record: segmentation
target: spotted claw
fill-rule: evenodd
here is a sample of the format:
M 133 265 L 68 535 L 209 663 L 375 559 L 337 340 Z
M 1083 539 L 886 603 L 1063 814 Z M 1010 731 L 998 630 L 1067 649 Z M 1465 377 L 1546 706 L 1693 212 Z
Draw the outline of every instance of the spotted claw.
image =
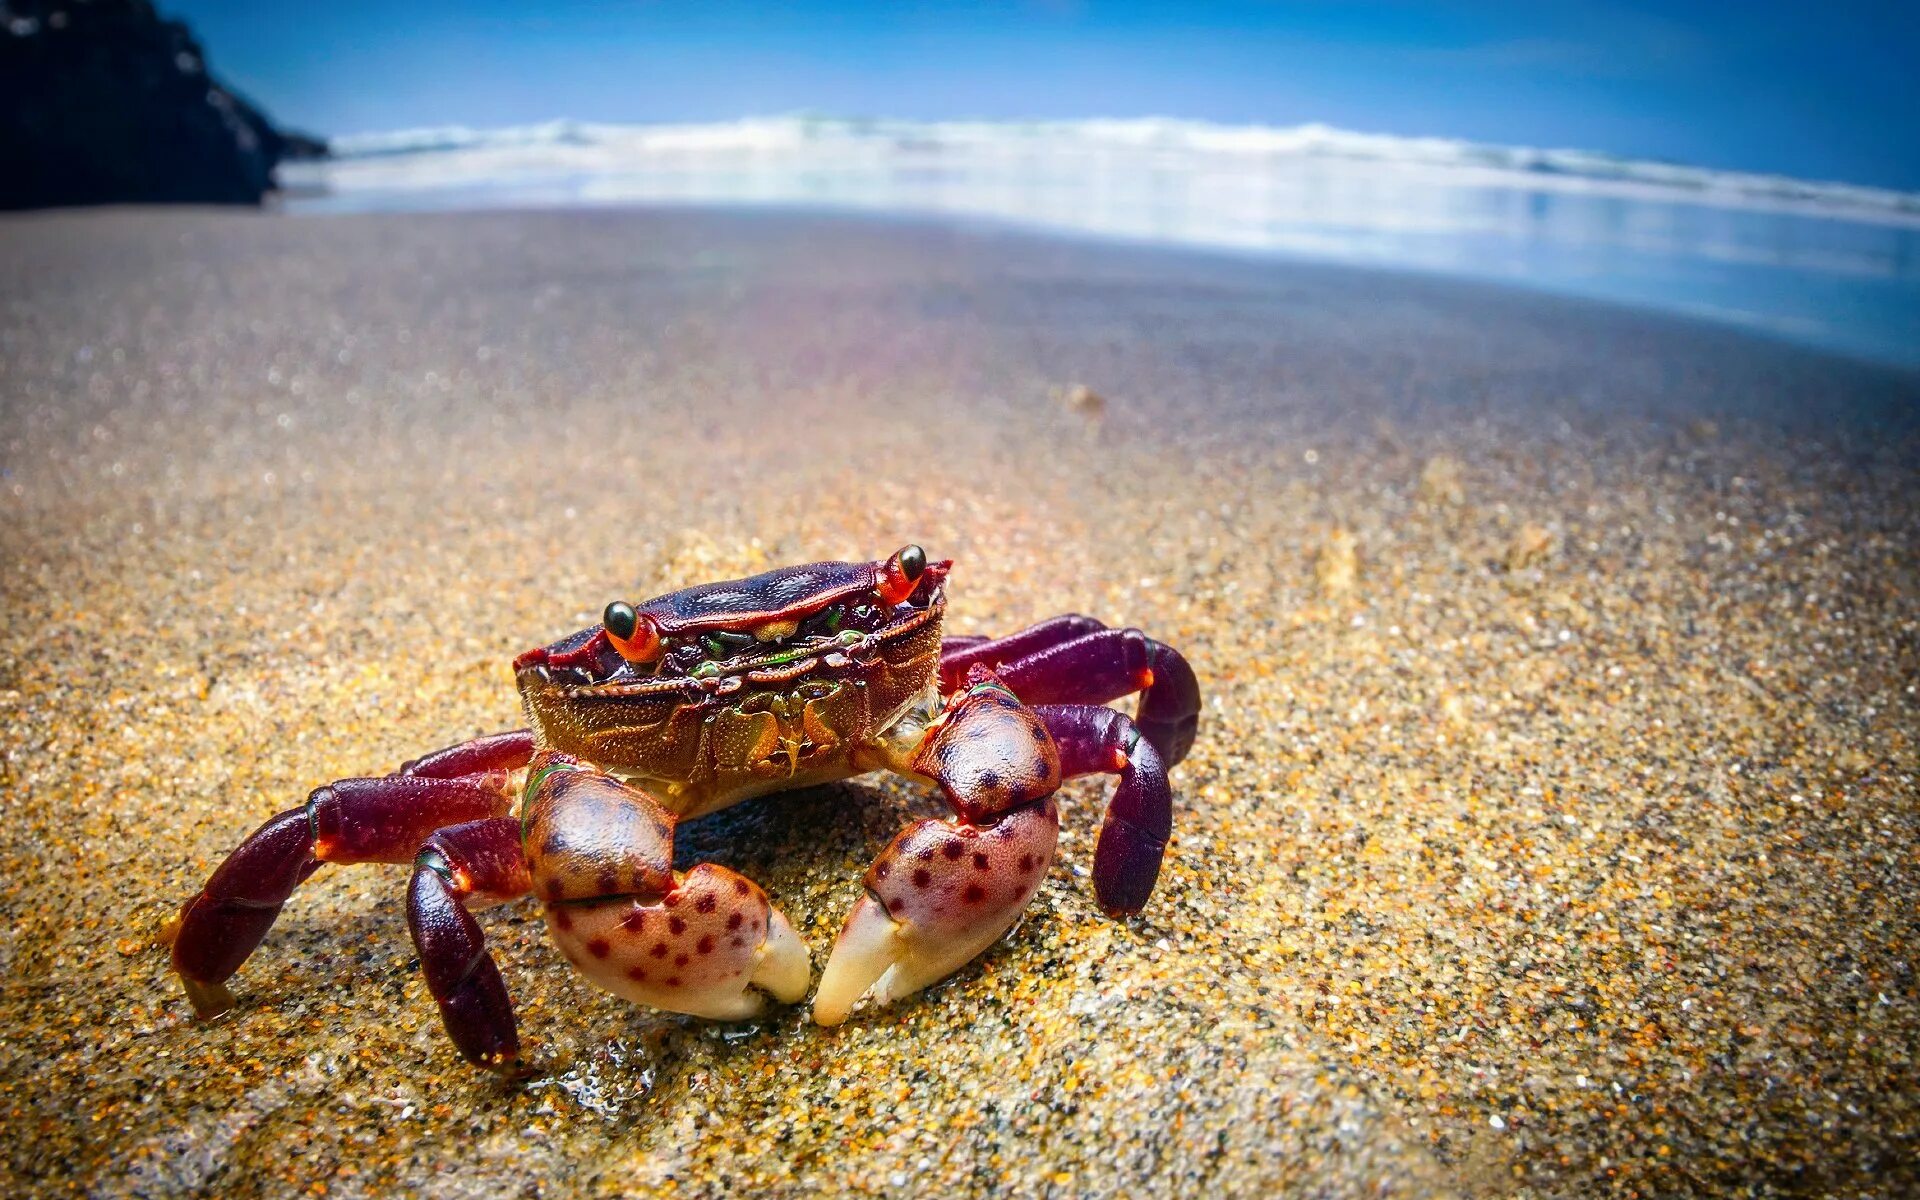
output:
M 583 903 L 551 903 L 546 911 L 553 937 L 571 962 L 598 985 L 621 997 L 658 1008 L 716 1020 L 743 1020 L 761 1013 L 768 993 L 784 1004 L 803 999 L 811 978 L 811 958 L 805 943 L 761 889 L 731 870 L 707 863 L 690 870 L 666 896 L 655 899 L 628 897 Z
M 840 1025 L 864 994 L 880 1007 L 936 983 L 978 956 L 1009 929 L 1044 880 L 1059 834 L 1057 810 L 1051 797 L 1008 812 L 984 827 L 928 820 L 911 825 L 875 862 L 866 875 L 867 892 L 852 910 L 836 941 L 814 1001 L 812 1018 L 821 1025 Z

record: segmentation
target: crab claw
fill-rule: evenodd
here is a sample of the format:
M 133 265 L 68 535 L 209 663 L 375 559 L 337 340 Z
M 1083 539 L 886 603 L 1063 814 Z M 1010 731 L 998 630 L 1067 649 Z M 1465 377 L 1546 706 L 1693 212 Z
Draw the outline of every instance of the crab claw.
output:
M 883 1006 L 941 980 L 982 953 L 1009 929 L 1044 880 L 1058 837 L 1058 812 L 1051 797 L 1004 814 L 985 828 L 925 819 L 906 829 L 867 871 L 867 890 L 845 922 L 822 976 L 811 1014 L 816 1023 L 827 1026 L 842 1024 L 863 994 Z
M 547 914 L 553 937 L 571 962 L 599 986 L 624 998 L 658 1008 L 716 1020 L 739 1020 L 756 1016 L 765 1006 L 766 992 L 785 1004 L 802 1000 L 810 981 L 811 959 L 805 943 L 761 889 L 737 873 L 712 864 L 700 864 L 687 873 L 669 893 L 651 902 L 636 897 L 548 905 Z

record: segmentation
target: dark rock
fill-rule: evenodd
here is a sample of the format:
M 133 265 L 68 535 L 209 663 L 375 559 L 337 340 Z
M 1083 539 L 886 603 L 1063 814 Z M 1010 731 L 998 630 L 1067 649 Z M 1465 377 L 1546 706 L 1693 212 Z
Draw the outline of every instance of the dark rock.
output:
M 162 19 L 148 0 L 0 0 L 0 209 L 115 203 L 258 204 L 273 184 L 273 169 L 282 159 L 324 156 L 324 141 L 276 129 L 259 110 L 209 76 L 202 50 L 182 23 Z

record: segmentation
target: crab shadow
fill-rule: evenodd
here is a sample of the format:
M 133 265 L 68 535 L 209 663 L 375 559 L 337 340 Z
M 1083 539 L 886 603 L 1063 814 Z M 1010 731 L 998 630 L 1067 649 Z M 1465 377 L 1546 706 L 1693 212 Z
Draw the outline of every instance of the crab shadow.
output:
M 852 885 L 869 861 L 902 827 L 916 818 L 945 812 L 935 797 L 904 784 L 896 788 L 864 782 L 843 782 L 770 795 L 736 805 L 682 825 L 675 834 L 675 870 L 684 871 L 701 862 L 712 862 L 749 876 L 768 889 L 778 904 L 788 897 L 798 903 L 799 893 L 842 879 Z M 812 914 L 789 913 L 799 919 Z

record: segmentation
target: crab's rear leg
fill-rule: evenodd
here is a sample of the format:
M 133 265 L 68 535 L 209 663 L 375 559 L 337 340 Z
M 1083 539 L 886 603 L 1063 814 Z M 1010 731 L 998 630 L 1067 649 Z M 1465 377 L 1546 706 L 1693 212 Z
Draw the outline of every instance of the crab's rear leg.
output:
M 764 1006 L 764 992 L 787 1004 L 803 998 L 812 976 L 807 945 L 758 886 L 728 868 L 703 863 L 680 875 L 672 870 L 675 817 L 646 792 L 558 755 L 536 762 L 533 788 L 525 815 L 524 838 L 534 891 L 545 903 L 550 933 L 573 966 L 609 992 L 650 1006 L 712 1019 L 735 1020 L 755 1016 Z
M 1190 666 L 1179 652 L 1133 628 L 1109 629 L 1091 617 L 1071 614 L 1049 619 L 1007 637 L 992 639 L 950 638 L 943 643 L 940 671 L 943 692 L 959 687 L 976 664 L 990 668 L 1027 704 L 1103 704 L 1138 692 L 1142 695 L 1133 722 L 1158 751 L 1166 766 L 1175 766 L 1185 757 L 1195 737 L 1201 705 L 1199 686 Z
M 172 964 L 199 1016 L 204 1020 L 227 1010 L 234 1001 L 225 983 L 258 947 L 294 890 L 324 863 L 410 862 L 424 838 L 440 827 L 503 814 L 512 803 L 512 767 L 526 763 L 516 746 L 495 736 L 485 753 L 465 759 L 493 764 L 492 769 L 446 777 L 411 775 L 343 779 L 314 790 L 303 805 L 277 813 L 233 850 L 182 910 L 171 930 Z M 460 763 L 464 744 L 430 755 L 444 766 Z
M 1043 721 L 982 669 L 967 687 L 955 693 L 903 767 L 938 781 L 955 813 L 954 821 L 922 820 L 906 828 L 871 865 L 865 877 L 866 890 L 841 929 L 812 1008 L 815 1022 L 838 1025 L 870 988 L 876 1004 L 885 1004 L 939 981 L 980 954 L 1012 925 L 1045 878 L 1058 838 L 1058 816 L 1052 797 L 1060 782 L 1060 761 Z

